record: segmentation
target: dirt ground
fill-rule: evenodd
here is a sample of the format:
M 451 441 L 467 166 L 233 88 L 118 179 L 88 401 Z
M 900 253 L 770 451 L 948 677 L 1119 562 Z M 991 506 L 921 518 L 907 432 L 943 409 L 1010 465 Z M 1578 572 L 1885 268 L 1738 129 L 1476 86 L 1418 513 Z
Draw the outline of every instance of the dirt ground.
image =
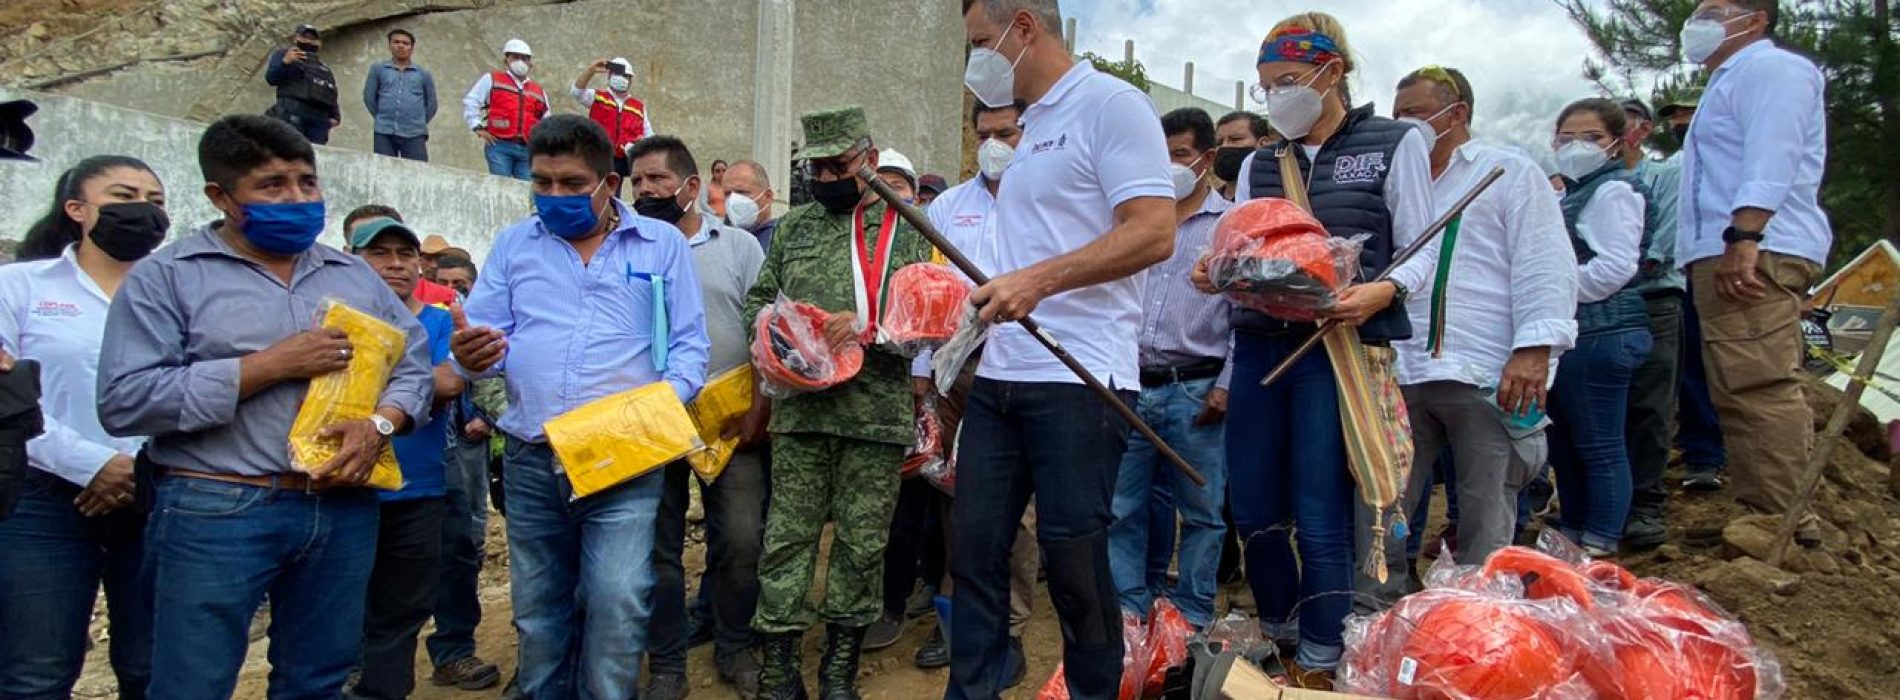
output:
M 1620 560 L 1638 574 L 1692 583 L 1746 623 L 1755 637 L 1778 657 L 1790 688 L 1786 697 L 1846 700 L 1900 697 L 1900 510 L 1900 505 L 1889 485 L 1892 474 L 1884 430 L 1864 411 L 1839 441 L 1816 501 L 1826 542 L 1819 551 L 1797 551 L 1781 570 L 1764 564 L 1774 521 L 1746 515 L 1723 495 L 1673 494 L 1670 504 L 1671 543 L 1651 552 L 1628 554 Z M 934 618 L 910 620 L 898 645 L 867 655 L 860 687 L 871 699 L 922 700 L 940 696 L 948 671 L 916 669 L 910 660 L 929 633 Z M 488 562 L 483 575 L 484 621 L 478 633 L 480 656 L 501 666 L 505 675 L 513 670 L 515 639 L 509 621 L 505 545 L 500 518 L 492 518 Z M 1028 632 L 1029 670 L 1027 683 L 1005 695 L 1012 700 L 1032 698 L 1059 662 L 1060 634 L 1041 586 Z M 105 658 L 103 621 L 95 623 L 96 644 L 76 695 L 85 699 L 117 696 Z M 691 650 L 692 697 L 707 700 L 736 697 L 731 688 L 715 681 L 710 646 Z M 263 699 L 268 668 L 265 640 L 254 642 L 235 697 Z M 494 697 L 498 691 L 468 692 L 429 686 L 427 656 L 418 654 L 418 700 L 457 700 Z M 1229 586 L 1222 589 L 1218 611 L 1251 611 L 1251 599 L 1241 587 Z M 1809 391 L 1818 424 L 1824 422 L 1840 395 L 1816 384 Z M 695 524 L 685 562 L 692 582 L 704 565 L 704 548 Z M 813 632 L 806 639 L 807 682 L 812 682 L 821 633 Z M 1436 532 L 1442 525 L 1442 508 L 1436 508 L 1427 532 Z

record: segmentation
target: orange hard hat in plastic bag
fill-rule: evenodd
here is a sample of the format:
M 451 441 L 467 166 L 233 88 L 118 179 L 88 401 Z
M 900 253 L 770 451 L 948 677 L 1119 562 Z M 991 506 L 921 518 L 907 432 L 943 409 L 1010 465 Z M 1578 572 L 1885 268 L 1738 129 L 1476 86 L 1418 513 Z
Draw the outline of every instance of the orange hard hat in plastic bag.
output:
M 902 346 L 914 344 L 937 345 L 946 341 L 960 328 L 964 304 L 971 291 L 971 284 L 949 266 L 931 263 L 917 263 L 903 267 L 894 273 L 889 283 L 887 307 L 880 325 L 887 339 Z
M 813 305 L 782 299 L 762 309 L 755 321 L 755 336 L 752 349 L 753 359 L 764 393 L 777 398 L 826 389 L 849 380 L 857 374 L 863 364 L 863 348 L 854 341 L 834 348 L 827 342 L 824 327 L 831 314 Z
M 1213 245 L 1208 254 L 1207 270 L 1215 286 L 1243 306 L 1289 320 L 1312 320 L 1315 310 L 1330 307 L 1334 293 L 1349 281 L 1359 252 L 1355 243 L 1330 236 L 1317 219 L 1297 205 L 1285 199 L 1265 198 L 1247 201 L 1228 211 L 1216 224 Z
M 1472 596 L 1463 596 L 1441 600 L 1420 615 L 1402 648 L 1394 676 L 1398 698 L 1428 700 L 1477 698 L 1506 700 L 1533 698 L 1567 681 L 1573 674 L 1572 659 L 1551 629 L 1528 612 L 1524 603 Z
M 1608 659 L 1590 659 L 1583 664 L 1584 675 L 1592 689 L 1604 700 L 1644 700 L 1655 698 L 1706 700 L 1749 700 L 1755 697 L 1756 683 L 1755 665 L 1751 657 L 1734 647 L 1700 632 L 1686 630 L 1677 622 L 1648 618 L 1640 608 L 1598 612 L 1595 629 L 1608 645 Z
M 1522 580 L 1526 597 L 1531 599 L 1568 598 L 1587 611 L 1594 606 L 1590 579 L 1570 563 L 1544 553 L 1524 547 L 1510 546 L 1498 550 L 1487 559 L 1483 569 L 1484 577 L 1489 578 L 1498 575 L 1513 575 Z

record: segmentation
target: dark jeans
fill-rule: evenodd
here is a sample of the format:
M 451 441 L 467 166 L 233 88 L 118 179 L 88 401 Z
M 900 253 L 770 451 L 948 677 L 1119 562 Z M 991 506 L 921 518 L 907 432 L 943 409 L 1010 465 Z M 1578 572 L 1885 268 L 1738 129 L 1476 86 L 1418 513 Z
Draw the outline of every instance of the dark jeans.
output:
M 979 378 L 974 383 L 962 420 L 956 497 L 951 504 L 955 536 L 950 546 L 950 568 L 957 602 L 950 623 L 952 665 L 946 700 L 986 700 L 1000 696 L 1009 644 L 1010 600 L 1010 553 L 1030 497 L 1038 492 L 1037 535 L 1063 637 L 1063 664 L 1073 700 L 1110 700 L 1118 694 L 1123 653 L 1119 606 L 1109 567 L 1107 531 L 1118 467 L 1126 444 L 1127 424 L 1103 401 L 1081 384 L 1003 382 Z M 1123 391 L 1120 399 L 1133 406 L 1136 393 Z
M 1664 477 L 1672 445 L 1671 430 L 1675 415 L 1678 390 L 1678 373 L 1682 352 L 1683 297 L 1672 292 L 1648 299 L 1652 350 L 1633 376 L 1628 402 L 1627 431 L 1632 481 L 1631 516 L 1659 519 L 1663 517 L 1668 493 Z
M 1229 492 L 1252 589 L 1259 605 L 1262 631 L 1276 642 L 1300 642 L 1296 662 L 1309 669 L 1334 669 L 1343 650 L 1343 622 L 1352 611 L 1355 487 L 1347 465 L 1336 380 L 1325 352 L 1310 352 L 1269 389 L 1259 386 L 1261 379 L 1299 344 L 1301 338 L 1240 332 L 1235 335 L 1228 424 L 1249 427 L 1227 431 Z
M 271 116 L 283 121 L 299 131 L 313 144 L 322 145 L 327 144 L 332 127 L 329 115 L 319 111 L 315 111 L 296 100 L 284 100 L 279 102 L 267 112 L 267 116 Z
M 909 598 L 916 586 L 922 569 L 921 563 L 927 537 L 931 535 L 930 522 L 938 517 L 946 499 L 941 491 L 925 479 L 911 478 L 902 481 L 884 559 L 883 601 L 885 615 L 898 619 L 902 618 Z M 937 579 L 925 579 L 928 584 L 936 585 Z
M 439 667 L 476 654 L 475 634 L 482 616 L 479 594 L 479 577 L 484 561 L 489 478 L 487 472 L 490 450 L 488 440 L 470 442 L 452 436 L 447 449 L 445 510 L 442 519 L 442 544 L 436 602 L 434 608 L 435 631 L 426 639 L 431 662 Z
M 431 615 L 436 601 L 439 578 L 439 560 L 443 545 L 442 523 L 447 505 L 443 497 L 382 502 L 374 568 L 371 574 L 366 608 L 360 679 L 353 690 L 357 696 L 387 700 L 402 700 L 414 690 L 416 649 L 419 632 Z
M 1676 443 L 1683 453 L 1683 462 L 1692 467 L 1724 467 L 1727 461 L 1721 425 L 1710 395 L 1702 349 L 1704 344 L 1700 318 L 1693 302 L 1682 304 L 1683 352 L 1679 383 L 1680 390 L 1677 411 L 1678 428 Z
M 154 584 L 154 638 L 150 697 L 161 700 L 196 700 L 231 697 L 248 647 L 250 624 L 267 594 L 272 602 L 269 636 L 269 697 L 273 700 L 332 700 L 339 695 L 362 649 L 365 605 L 378 534 L 378 502 L 370 491 L 358 489 L 311 493 L 168 476 L 157 481 L 157 504 L 148 526 L 148 561 Z
M 1648 329 L 1632 329 L 1582 336 L 1574 349 L 1563 354 L 1551 393 L 1550 457 L 1557 476 L 1557 486 L 1561 507 L 1561 530 L 1582 545 L 1617 551 L 1629 510 L 1631 474 L 1626 439 L 1626 417 L 1632 377 L 1653 344 Z
M 1441 450 L 1434 467 L 1432 485 L 1444 484 L 1447 507 L 1447 533 L 1457 533 L 1458 515 L 1457 476 L 1452 447 L 1448 444 Z M 1422 555 L 1437 557 L 1439 552 L 1421 552 L 1426 535 L 1431 501 L 1428 491 L 1419 501 L 1408 517 L 1407 525 L 1409 530 L 1406 545 L 1407 559 L 1415 559 Z
M 429 160 L 427 148 L 428 135 L 405 137 L 379 133 L 375 133 L 373 145 L 374 152 L 381 155 L 425 162 Z
M 709 584 L 719 592 L 709 601 L 715 631 L 715 658 L 722 662 L 749 651 L 757 640 L 750 622 L 756 610 L 759 588 L 758 562 L 762 552 L 768 476 L 757 451 L 736 452 L 730 465 L 710 484 L 701 481 L 703 505 L 706 513 L 707 573 L 701 588 Z M 679 461 L 665 468 L 665 482 L 656 528 L 654 563 L 655 577 L 649 672 L 685 674 L 686 654 L 691 631 L 687 618 L 683 558 L 687 510 L 690 498 L 688 479 L 696 478 L 687 464 Z
M 98 518 L 85 518 L 73 503 L 81 488 L 30 466 L 25 469 L 15 513 L 0 521 L 0 697 L 38 700 L 70 697 L 85 660 L 91 614 L 102 582 L 106 593 L 111 636 L 110 659 L 119 684 L 118 697 L 130 700 L 143 699 L 151 671 L 151 588 L 142 570 L 145 515 L 129 507 Z

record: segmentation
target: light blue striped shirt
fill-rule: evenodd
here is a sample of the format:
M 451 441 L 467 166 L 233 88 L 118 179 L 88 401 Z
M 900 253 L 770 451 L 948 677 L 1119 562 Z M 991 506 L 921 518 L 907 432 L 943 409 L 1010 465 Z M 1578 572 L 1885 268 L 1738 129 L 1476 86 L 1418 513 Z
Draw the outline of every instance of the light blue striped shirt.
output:
M 518 222 L 500 232 L 464 309 L 471 327 L 489 326 L 503 332 L 509 345 L 505 358 L 482 377 L 499 372 L 505 377 L 509 408 L 496 425 L 503 432 L 531 443 L 545 440 L 543 423 L 593 400 L 663 380 L 670 383 L 682 402 L 690 402 L 704 384 L 709 346 L 701 293 L 687 239 L 671 224 L 637 215 L 620 200 L 613 200 L 622 221 L 585 265 L 570 243 L 546 231 L 537 215 Z M 654 277 L 659 279 L 667 319 L 664 373 L 655 369 Z
M 1227 359 L 1230 347 L 1229 303 L 1224 295 L 1204 295 L 1194 288 L 1189 278 L 1198 259 L 1212 246 L 1215 225 L 1223 214 L 1235 205 L 1209 188 L 1200 209 L 1180 224 L 1175 240 L 1175 250 L 1170 259 L 1146 270 L 1143 282 L 1143 318 L 1138 340 L 1140 365 L 1143 369 L 1175 367 L 1209 359 Z M 1231 367 L 1223 368 L 1217 387 L 1226 389 Z

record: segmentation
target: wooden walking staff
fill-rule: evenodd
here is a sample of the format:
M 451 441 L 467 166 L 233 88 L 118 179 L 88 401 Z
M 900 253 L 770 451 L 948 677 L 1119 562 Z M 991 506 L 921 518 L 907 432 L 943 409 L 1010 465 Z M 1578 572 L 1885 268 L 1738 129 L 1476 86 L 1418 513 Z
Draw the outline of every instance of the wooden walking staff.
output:
M 1478 182 L 1474 188 L 1457 201 L 1452 208 L 1434 222 L 1410 245 L 1396 253 L 1382 272 L 1365 284 L 1385 281 L 1403 263 L 1413 257 L 1441 233 L 1470 206 L 1473 201 L 1505 174 L 1503 167 L 1496 167 Z M 1317 331 L 1310 336 L 1262 379 L 1261 386 L 1270 386 L 1304 356 L 1322 342 L 1326 336 L 1341 325 L 1337 320 L 1328 319 L 1320 324 Z
M 1789 545 L 1808 511 L 1822 481 L 1826 466 L 1839 437 L 1860 407 L 1860 399 L 1868 383 L 1875 374 L 1900 318 L 1900 297 L 1896 297 L 1888 306 L 1878 321 L 1869 342 L 1849 379 L 1844 395 L 1821 433 L 1802 474 L 1795 499 L 1782 518 L 1770 548 L 1768 563 L 1778 568 L 1785 560 Z
M 1119 415 L 1144 437 L 1185 476 L 1197 486 L 1205 486 L 1205 478 L 1167 443 L 1127 405 L 1077 360 L 1052 336 L 1030 318 L 1026 316 L 1015 321 L 1048 350 Z M 893 208 L 965 275 L 978 285 L 986 284 L 990 278 L 935 229 L 922 212 L 906 202 L 877 177 L 869 165 L 860 168 L 857 174 L 887 205 Z

